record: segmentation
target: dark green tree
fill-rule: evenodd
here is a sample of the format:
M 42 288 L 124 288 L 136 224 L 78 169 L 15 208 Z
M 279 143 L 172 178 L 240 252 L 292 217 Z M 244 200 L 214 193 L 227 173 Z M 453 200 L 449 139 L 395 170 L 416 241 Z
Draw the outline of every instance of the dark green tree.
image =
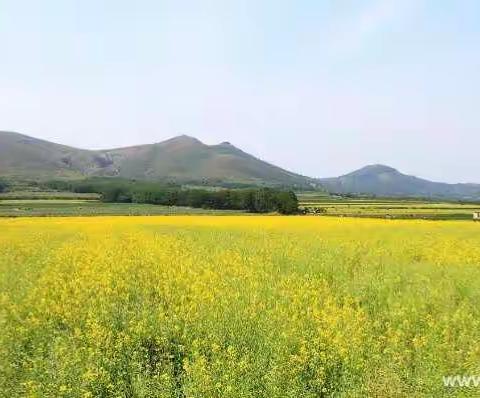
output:
M 0 193 L 3 192 L 5 192 L 8 188 L 9 184 L 5 181 L 4 180 L 0 180 Z
M 277 208 L 278 212 L 282 214 L 295 214 L 299 212 L 298 201 L 297 197 L 293 191 L 281 191 L 276 194 Z

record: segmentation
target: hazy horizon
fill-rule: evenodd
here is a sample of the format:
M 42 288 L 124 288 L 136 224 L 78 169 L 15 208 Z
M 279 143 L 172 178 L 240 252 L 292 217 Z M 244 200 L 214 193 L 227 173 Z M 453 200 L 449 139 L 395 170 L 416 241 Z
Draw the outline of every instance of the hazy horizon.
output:
M 133 3 L 122 1 L 57 1 L 51 0 L 25 5 L 18 1 L 0 0 L 0 44 L 4 60 L 0 66 L 0 128 L 67 145 L 88 149 L 100 149 L 154 143 L 182 134 L 190 135 L 209 145 L 227 141 L 259 158 L 294 172 L 313 177 L 330 177 L 345 174 L 369 164 L 385 164 L 411 175 L 442 182 L 480 182 L 478 159 L 480 144 L 480 124 L 476 106 L 480 101 L 480 29 L 478 21 L 480 2 L 465 0 L 456 2 L 423 0 L 293 2 L 283 1 L 246 2 L 223 1 L 140 1 Z

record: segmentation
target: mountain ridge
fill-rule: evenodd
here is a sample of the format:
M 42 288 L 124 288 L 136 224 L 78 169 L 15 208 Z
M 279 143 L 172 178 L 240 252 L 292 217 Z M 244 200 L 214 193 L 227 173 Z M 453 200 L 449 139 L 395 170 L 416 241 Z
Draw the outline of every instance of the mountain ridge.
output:
M 316 180 L 284 169 L 262 160 L 245 152 L 226 141 L 216 145 L 207 145 L 194 137 L 186 135 L 180 135 L 157 143 L 98 150 L 80 149 L 55 143 L 14 132 L 0 132 L 0 175 L 18 178 L 39 178 L 43 179 L 62 178 L 78 178 L 96 176 L 118 177 L 155 180 L 164 179 L 172 179 L 179 182 L 198 181 L 215 181 L 261 185 L 285 185 L 301 187 L 315 187 Z
M 218 144 L 208 145 L 194 137 L 183 134 L 155 143 L 108 149 L 96 150 L 81 149 L 44 140 L 13 132 L 0 131 L 0 177 L 24 179 L 75 179 L 95 176 L 155 180 L 166 180 L 181 183 L 199 182 L 214 185 L 218 183 L 277 186 L 286 186 L 299 189 L 325 189 L 330 193 L 367 195 L 376 196 L 440 198 L 466 200 L 480 200 L 480 184 L 468 183 L 451 184 L 431 181 L 421 178 L 404 174 L 390 166 L 379 164 L 372 164 L 338 177 L 326 178 L 313 178 L 294 173 L 262 160 L 225 141 Z
M 341 194 L 357 194 L 383 196 L 402 197 L 410 196 L 415 197 L 475 200 L 480 199 L 480 184 L 468 183 L 450 183 L 436 182 L 410 175 L 404 174 L 392 167 L 380 164 L 374 164 L 365 166 L 357 170 L 338 177 L 326 178 L 320 178 L 319 181 L 329 192 L 333 192 Z

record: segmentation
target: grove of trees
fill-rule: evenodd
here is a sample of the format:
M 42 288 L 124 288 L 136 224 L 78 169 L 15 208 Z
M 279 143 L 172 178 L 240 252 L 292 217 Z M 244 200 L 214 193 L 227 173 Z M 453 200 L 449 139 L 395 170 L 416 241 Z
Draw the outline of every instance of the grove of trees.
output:
M 131 202 L 138 203 L 145 203 L 175 206 L 186 206 L 199 208 L 245 210 L 245 211 L 257 213 L 278 212 L 282 214 L 293 214 L 298 212 L 298 201 L 294 193 L 290 191 L 280 191 L 269 188 L 228 190 L 224 189 L 216 191 L 212 191 L 199 189 L 173 189 L 155 190 L 145 189 L 131 192 Z M 128 193 L 121 191 L 116 191 L 117 199 L 112 201 L 123 200 L 128 197 Z M 111 192 L 103 196 L 104 200 L 112 200 L 112 196 Z
M 298 201 L 295 193 L 291 191 L 269 188 L 227 189 L 212 190 L 202 189 L 188 189 L 172 184 L 163 184 L 141 181 L 135 181 L 116 179 L 94 178 L 80 181 L 53 181 L 48 183 L 49 188 L 60 190 L 68 190 L 80 193 L 99 193 L 103 202 L 129 203 L 144 203 L 171 206 L 187 206 L 197 208 L 243 210 L 248 212 L 259 213 L 278 212 L 282 214 L 293 214 L 298 213 Z

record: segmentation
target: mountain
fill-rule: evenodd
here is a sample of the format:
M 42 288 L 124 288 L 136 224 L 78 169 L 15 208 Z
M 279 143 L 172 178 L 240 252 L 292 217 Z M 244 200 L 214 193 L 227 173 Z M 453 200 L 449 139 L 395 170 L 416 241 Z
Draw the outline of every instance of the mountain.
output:
M 91 176 L 114 176 L 128 178 L 160 180 L 166 179 L 182 182 L 201 181 L 294 186 L 305 187 L 316 185 L 316 180 L 293 173 L 263 161 L 239 149 L 227 142 L 216 145 L 207 145 L 192 137 L 182 135 L 159 143 L 106 150 L 86 150 L 62 145 L 12 132 L 0 132 L 0 176 L 29 179 L 76 178 Z
M 480 199 L 480 184 L 451 184 L 428 181 L 414 176 L 406 175 L 391 167 L 383 165 L 369 165 L 351 173 L 339 177 L 319 179 L 320 183 L 330 192 L 341 193 L 351 193 L 381 196 L 441 198 L 460 199 L 469 200 L 476 199 Z
M 12 132 L 0 132 L 0 175 L 5 176 L 35 178 L 44 176 L 49 177 L 57 176 L 60 177 L 79 177 L 84 174 L 88 174 L 96 168 L 98 154 L 92 151 L 81 150 L 67 146 L 61 145 Z
M 227 142 L 216 145 L 207 145 L 195 138 L 185 135 L 178 136 L 159 143 L 106 150 L 86 150 L 58 144 L 16 133 L 0 131 L 0 177 L 41 180 L 63 178 L 80 178 L 94 176 L 105 176 L 140 179 L 176 181 L 180 183 L 195 182 L 255 184 L 275 186 L 288 186 L 302 188 L 323 187 L 330 192 L 384 196 L 446 198 L 451 199 L 480 200 L 480 184 L 451 184 L 434 182 L 400 173 L 397 169 L 382 165 L 371 165 L 345 175 L 334 178 L 314 179 L 293 173 L 263 161 L 239 149 Z

